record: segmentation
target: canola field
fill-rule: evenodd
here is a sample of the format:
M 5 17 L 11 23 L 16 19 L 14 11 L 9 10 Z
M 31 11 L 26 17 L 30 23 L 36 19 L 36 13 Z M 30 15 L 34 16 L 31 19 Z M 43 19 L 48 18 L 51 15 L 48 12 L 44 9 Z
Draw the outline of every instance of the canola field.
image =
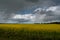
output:
M 22 29 L 31 30 L 41 30 L 54 31 L 60 31 L 60 24 L 0 24 L 0 28 L 3 29 L 10 29 L 8 28 L 18 30 Z
M 0 24 L 0 40 L 60 40 L 60 24 Z

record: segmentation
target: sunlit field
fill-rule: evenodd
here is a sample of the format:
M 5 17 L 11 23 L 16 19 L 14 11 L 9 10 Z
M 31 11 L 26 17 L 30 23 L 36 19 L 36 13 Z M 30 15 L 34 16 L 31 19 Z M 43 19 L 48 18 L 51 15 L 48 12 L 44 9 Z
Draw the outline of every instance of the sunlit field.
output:
M 50 31 L 48 30 L 56 31 L 60 31 L 60 24 L 0 24 L 0 28 L 5 29 L 10 29 L 8 28 L 20 30 L 21 29 L 34 30 L 45 30 Z
M 0 24 L 0 40 L 60 40 L 60 24 Z

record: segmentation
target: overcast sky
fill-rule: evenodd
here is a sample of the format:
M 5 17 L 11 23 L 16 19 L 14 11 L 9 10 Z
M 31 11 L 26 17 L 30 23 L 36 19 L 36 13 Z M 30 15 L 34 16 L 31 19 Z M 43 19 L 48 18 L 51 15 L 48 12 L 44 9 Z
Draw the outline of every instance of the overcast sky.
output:
M 35 23 L 36 21 L 37 23 L 39 22 L 40 24 L 42 22 L 60 21 L 60 0 L 0 0 L 0 23 Z M 44 11 L 41 12 L 40 10 L 46 9 Z M 38 13 L 41 13 L 37 16 Z M 37 17 L 37 20 L 36 20 L 36 17 Z M 37 11 L 38 9 L 39 11 Z M 41 15 L 39 16 L 39 15 Z M 36 11 L 35 10 L 36 10 Z M 44 12 L 44 13 L 43 12 Z M 43 14 L 42 13 L 43 13 Z

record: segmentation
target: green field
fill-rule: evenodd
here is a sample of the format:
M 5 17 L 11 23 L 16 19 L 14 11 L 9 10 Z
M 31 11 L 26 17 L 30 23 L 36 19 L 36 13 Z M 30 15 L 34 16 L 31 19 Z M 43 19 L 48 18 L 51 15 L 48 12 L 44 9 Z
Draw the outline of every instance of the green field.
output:
M 58 24 L 0 24 L 0 40 L 60 40 L 60 25 Z

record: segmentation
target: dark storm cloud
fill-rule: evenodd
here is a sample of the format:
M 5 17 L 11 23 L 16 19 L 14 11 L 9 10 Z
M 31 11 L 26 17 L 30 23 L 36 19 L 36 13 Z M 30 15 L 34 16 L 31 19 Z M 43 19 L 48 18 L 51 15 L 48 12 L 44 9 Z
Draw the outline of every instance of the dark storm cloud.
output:
M 12 14 L 10 13 L 15 12 L 19 10 L 28 9 L 32 9 L 32 7 L 38 6 L 45 7 L 55 5 L 55 3 L 50 0 L 0 0 L 0 9 L 7 9 L 5 13 L 8 14 Z
M 0 8 L 3 8 L 14 9 L 14 10 L 24 7 L 24 1 L 23 0 L 19 1 L 20 0 L 0 0 Z
M 0 0 L 0 22 L 4 22 L 5 21 L 6 23 L 7 19 L 8 19 L 12 17 L 12 16 L 16 14 L 16 11 L 21 10 L 28 9 L 32 9 L 32 6 L 34 9 L 34 6 L 45 7 L 51 6 L 55 5 L 55 2 L 51 0 Z
M 25 1 L 32 2 L 39 2 L 39 0 L 27 0 Z
M 57 4 L 55 5 L 60 5 L 60 0 L 51 0 L 53 1 Z
M 8 8 L 9 10 L 14 9 L 15 10 L 22 9 L 22 8 L 34 5 L 34 3 L 32 3 L 25 0 L 0 0 L 0 8 Z M 32 2 L 36 1 L 34 0 L 32 0 Z M 39 1 L 37 0 L 36 0 L 37 2 Z
M 0 8 L 7 8 L 11 10 L 12 9 L 16 10 L 21 9 L 26 7 L 26 9 L 29 5 L 30 7 L 34 5 L 39 5 L 40 7 L 41 4 L 45 4 L 45 5 L 50 3 L 50 5 L 53 5 L 53 2 L 50 0 L 0 0 Z

